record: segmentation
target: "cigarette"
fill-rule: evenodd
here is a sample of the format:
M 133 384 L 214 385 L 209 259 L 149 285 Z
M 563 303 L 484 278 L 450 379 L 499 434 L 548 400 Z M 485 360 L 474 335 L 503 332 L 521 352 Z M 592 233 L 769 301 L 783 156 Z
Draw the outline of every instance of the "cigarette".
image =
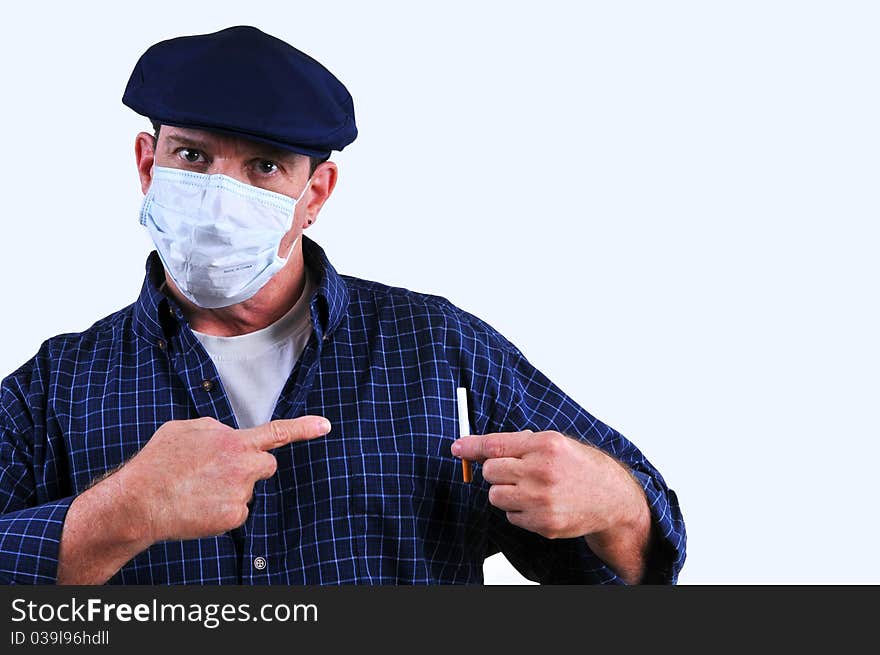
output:
M 471 433 L 469 423 L 469 414 L 466 388 L 460 387 L 457 390 L 459 433 L 460 437 L 466 436 Z M 470 483 L 472 480 L 472 467 L 470 461 L 462 459 L 462 474 L 464 483 Z

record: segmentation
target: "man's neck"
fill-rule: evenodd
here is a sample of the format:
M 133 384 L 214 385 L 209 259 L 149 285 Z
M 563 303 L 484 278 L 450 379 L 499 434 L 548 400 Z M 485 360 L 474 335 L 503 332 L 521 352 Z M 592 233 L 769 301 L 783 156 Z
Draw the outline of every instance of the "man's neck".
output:
M 270 279 L 260 291 L 248 300 L 231 306 L 217 309 L 209 309 L 201 308 L 185 298 L 166 273 L 165 293 L 175 299 L 180 306 L 192 329 L 205 334 L 216 336 L 236 336 L 253 332 L 269 326 L 285 315 L 296 303 L 302 295 L 306 280 L 306 273 L 301 248 L 296 247 L 284 267 Z

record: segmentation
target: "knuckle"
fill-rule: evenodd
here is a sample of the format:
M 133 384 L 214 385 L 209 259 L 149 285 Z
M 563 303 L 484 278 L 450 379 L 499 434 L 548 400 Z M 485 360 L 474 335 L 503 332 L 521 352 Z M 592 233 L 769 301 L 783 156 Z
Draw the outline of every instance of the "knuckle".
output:
M 557 455 L 561 450 L 561 445 L 560 440 L 556 434 L 549 432 L 542 432 L 537 435 L 541 449 L 549 455 Z
M 487 456 L 491 458 L 499 458 L 504 457 L 505 449 L 504 440 L 496 437 L 488 437 L 486 441 L 484 450 Z
M 490 459 L 485 461 L 482 465 L 482 472 L 483 478 L 487 481 L 491 483 L 495 477 L 497 464 L 494 460 Z
M 499 487 L 492 485 L 494 486 L 490 486 L 488 493 L 488 497 L 490 504 L 495 505 L 500 501 L 500 497 L 501 493 Z
M 546 517 L 542 523 L 539 527 L 537 531 L 540 535 L 548 539 L 556 539 L 556 534 L 554 526 L 550 517 Z
M 506 511 L 505 515 L 509 523 L 518 527 L 531 531 L 535 531 L 533 523 L 523 512 L 510 511 Z
M 255 490 L 252 484 L 243 485 L 243 486 L 238 498 L 238 503 L 241 505 L 247 506 L 247 505 L 255 495 Z
M 565 524 L 562 517 L 558 514 L 552 514 L 549 528 L 550 538 L 555 539 L 563 537 L 565 533 Z
M 190 431 L 194 423 L 200 419 L 196 419 L 194 420 L 171 420 L 164 423 L 157 429 L 154 435 L 161 435 L 165 438 L 172 438 L 181 434 L 185 434 Z
M 221 526 L 224 531 L 238 527 L 243 524 L 247 517 L 247 506 L 236 502 L 226 502 L 222 507 L 219 518 Z
M 261 457 L 255 461 L 252 471 L 252 478 L 257 479 L 266 479 L 271 477 L 277 472 L 277 459 L 272 455 L 268 453 L 265 453 L 266 457 Z
M 177 421 L 167 421 L 161 425 L 155 432 L 154 434 L 166 433 L 167 432 L 172 431 L 176 428 Z
M 543 528 L 544 534 L 547 538 L 554 539 L 560 538 L 565 536 L 567 526 L 564 514 L 559 511 L 549 511 L 545 516 L 545 522 Z
M 273 421 L 269 423 L 269 427 L 271 435 L 271 439 L 274 446 L 280 445 L 284 443 L 285 437 L 284 433 L 278 421 Z
M 556 535 L 552 529 L 548 526 L 545 526 L 538 530 L 538 533 L 542 536 L 548 539 L 555 539 Z

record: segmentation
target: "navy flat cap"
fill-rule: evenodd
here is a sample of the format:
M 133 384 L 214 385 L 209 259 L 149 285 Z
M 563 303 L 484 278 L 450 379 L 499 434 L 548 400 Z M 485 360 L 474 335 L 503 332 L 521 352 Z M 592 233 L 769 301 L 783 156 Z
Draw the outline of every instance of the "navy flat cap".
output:
M 209 130 L 249 138 L 310 156 L 323 158 L 351 143 L 357 136 L 352 98 L 342 83 L 320 63 L 288 44 L 253 27 L 239 26 L 209 34 L 180 37 L 156 43 L 140 57 L 128 82 L 122 100 L 128 107 L 160 124 Z

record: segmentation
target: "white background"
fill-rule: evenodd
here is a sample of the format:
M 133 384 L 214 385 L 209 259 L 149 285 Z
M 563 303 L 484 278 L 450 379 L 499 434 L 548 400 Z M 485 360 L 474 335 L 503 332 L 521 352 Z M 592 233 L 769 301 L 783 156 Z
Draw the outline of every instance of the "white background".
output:
M 690 536 L 682 583 L 781 583 L 880 582 L 877 542 L 878 372 L 878 124 L 879 13 L 872 2 L 460 2 L 426 3 L 164 2 L 145 3 L 20 3 L 5 12 L 0 52 L 2 129 L 0 274 L 3 284 L 1 375 L 11 372 L 53 334 L 79 330 L 136 299 L 150 242 L 136 219 L 141 197 L 133 160 L 133 136 L 148 123 L 119 102 L 135 60 L 150 45 L 165 38 L 249 23 L 288 41 L 318 59 L 343 80 L 354 97 L 361 136 L 336 158 L 341 182 L 311 233 L 340 271 L 443 296 L 488 321 L 520 347 L 531 361 L 590 411 L 635 441 L 679 494 Z M 487 582 L 512 582 L 519 578 L 497 557 L 487 563 Z

